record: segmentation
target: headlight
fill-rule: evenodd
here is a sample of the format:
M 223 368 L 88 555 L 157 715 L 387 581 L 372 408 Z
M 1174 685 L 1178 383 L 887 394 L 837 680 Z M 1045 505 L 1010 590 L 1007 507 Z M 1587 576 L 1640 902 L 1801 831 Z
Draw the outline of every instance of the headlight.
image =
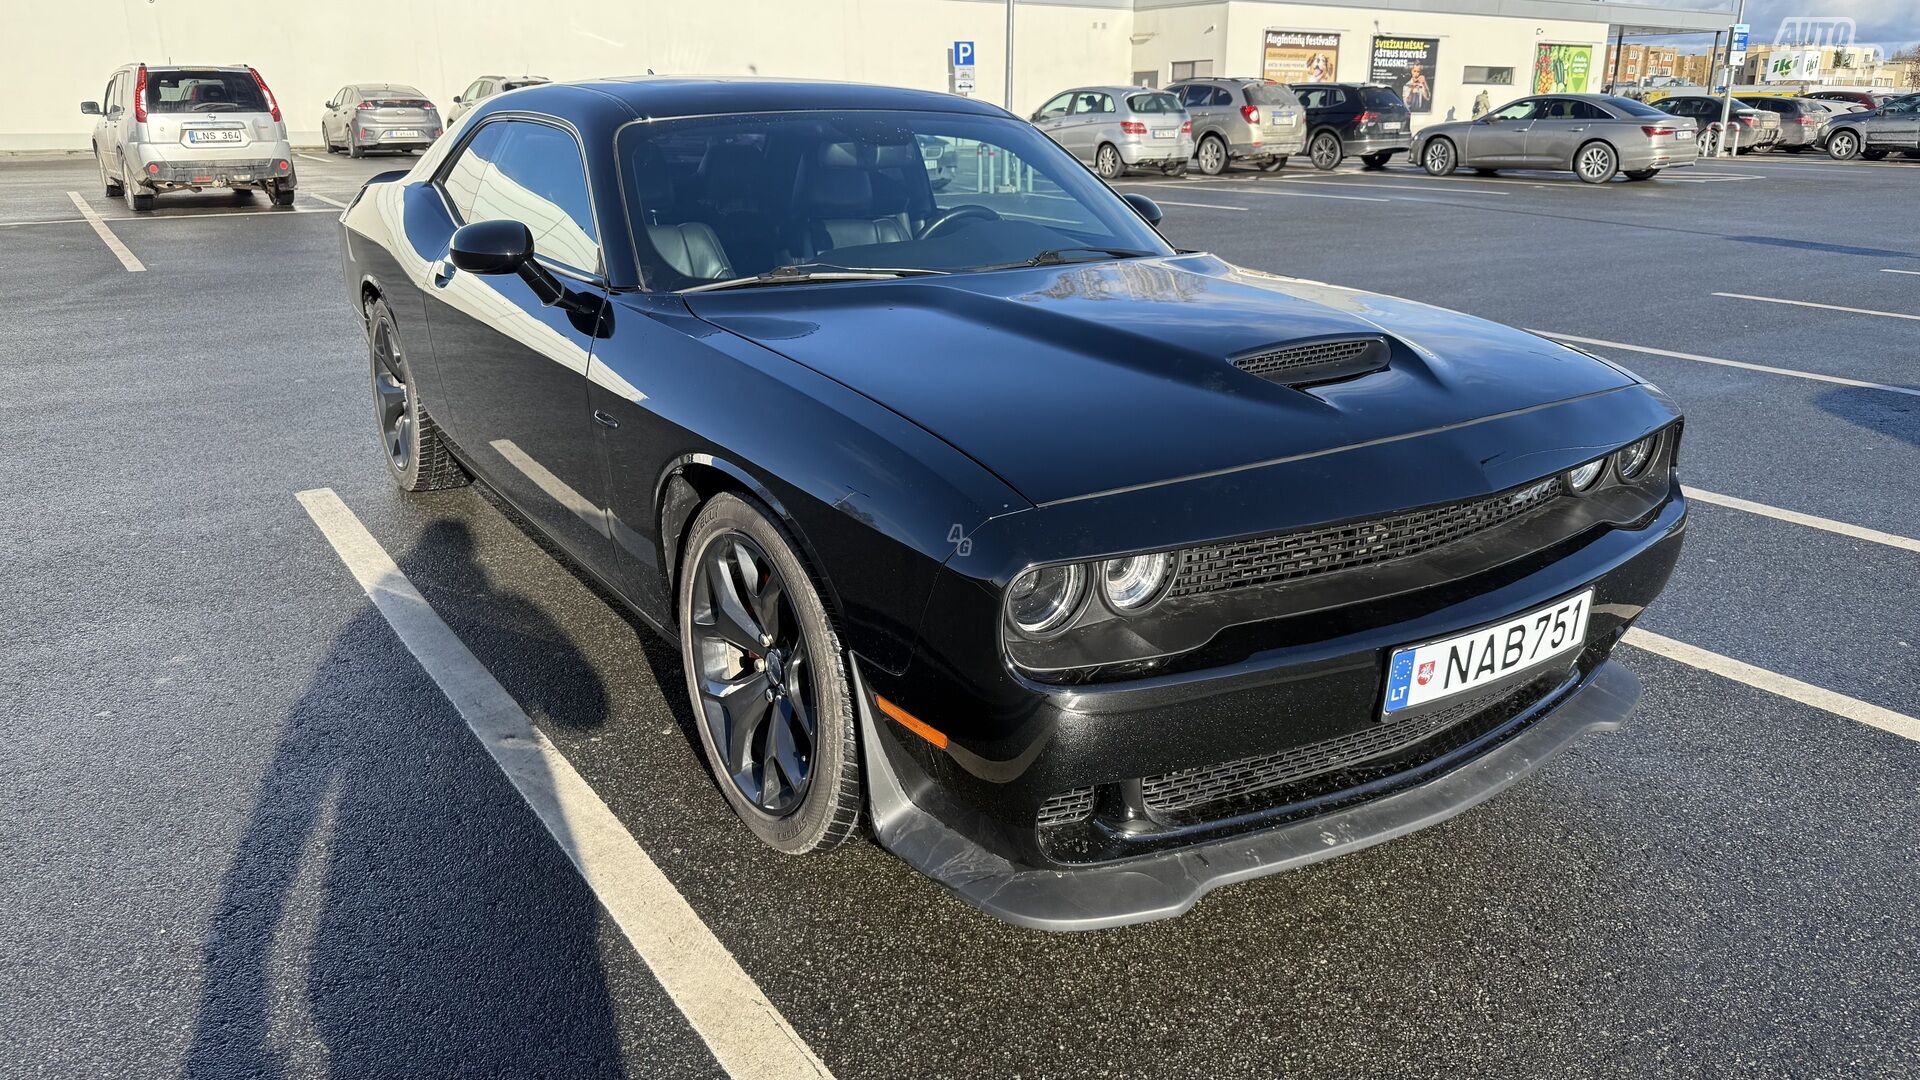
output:
M 1076 612 L 1086 591 L 1087 575 L 1083 564 L 1028 569 L 1014 580 L 1008 592 L 1008 610 L 1013 623 L 1024 634 L 1042 636 L 1063 628 Z
M 1102 564 L 1102 586 L 1105 599 L 1114 610 L 1124 614 L 1142 610 L 1160 598 L 1171 577 L 1172 559 L 1167 552 L 1109 560 Z
M 1656 434 L 1642 439 L 1623 448 L 1614 455 L 1616 473 L 1624 480 L 1634 480 L 1645 473 L 1653 459 L 1660 437 Z
M 1604 468 L 1605 458 L 1576 467 L 1568 472 L 1567 477 L 1568 484 L 1574 492 L 1585 492 L 1595 484 Z

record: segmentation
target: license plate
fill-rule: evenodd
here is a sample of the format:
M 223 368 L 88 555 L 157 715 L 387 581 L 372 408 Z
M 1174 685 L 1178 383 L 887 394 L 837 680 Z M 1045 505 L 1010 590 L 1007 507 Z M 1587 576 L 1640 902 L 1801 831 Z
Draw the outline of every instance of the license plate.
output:
M 416 129 L 396 129 L 388 133 L 386 137 L 393 138 L 416 138 L 420 137 L 420 132 Z
M 1463 693 L 1537 666 L 1579 649 L 1584 643 L 1593 592 L 1587 591 L 1496 625 L 1438 641 L 1396 650 L 1390 658 L 1387 692 L 1383 712 L 1387 715 Z
M 1404 125 L 1400 122 L 1387 122 L 1382 124 L 1382 129 L 1389 131 L 1397 131 L 1402 129 Z
M 195 144 L 208 143 L 237 143 L 242 141 L 244 136 L 241 131 L 233 129 L 221 130 L 191 130 L 187 132 L 188 141 Z
M 1178 133 L 1178 129 L 1169 128 L 1163 129 L 1154 129 L 1151 135 L 1155 138 L 1174 138 Z

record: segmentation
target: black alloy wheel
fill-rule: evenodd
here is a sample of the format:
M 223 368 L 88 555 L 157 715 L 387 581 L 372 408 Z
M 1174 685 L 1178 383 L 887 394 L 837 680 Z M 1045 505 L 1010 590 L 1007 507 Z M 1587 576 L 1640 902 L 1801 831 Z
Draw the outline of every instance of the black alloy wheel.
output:
M 374 300 L 367 309 L 370 365 L 376 417 L 389 471 L 396 484 L 406 491 L 437 490 L 465 485 L 470 479 L 453 457 L 436 425 L 420 402 L 397 328 L 383 300 Z
M 853 834 L 860 815 L 859 767 L 845 657 L 810 576 L 781 528 L 746 498 L 722 493 L 707 503 L 691 527 L 678 592 L 683 657 L 696 724 L 711 771 L 737 814 L 765 843 L 787 853 L 800 854 L 835 848 Z

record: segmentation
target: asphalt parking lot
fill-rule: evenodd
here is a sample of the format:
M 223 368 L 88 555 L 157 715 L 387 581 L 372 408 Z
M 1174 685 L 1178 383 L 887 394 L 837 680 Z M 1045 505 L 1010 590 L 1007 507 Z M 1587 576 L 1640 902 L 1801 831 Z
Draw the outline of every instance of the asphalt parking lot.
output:
M 632 920 L 698 918 L 648 955 L 694 957 L 707 930 L 827 1072 L 850 1077 L 1913 1076 L 1920 1073 L 1920 539 L 1920 232 L 1911 213 L 1920 164 L 1753 157 L 1600 188 L 1547 172 L 1434 179 L 1407 167 L 1122 181 L 1163 203 L 1169 238 L 1257 269 L 1406 296 L 1572 339 L 1653 379 L 1688 411 L 1682 475 L 1697 497 L 1688 554 L 1626 659 L 1648 689 L 1625 730 L 1586 741 L 1504 795 L 1439 827 L 1307 869 L 1215 891 L 1183 918 L 1129 929 L 1050 937 L 991 921 L 866 842 L 811 861 L 772 857 L 735 821 L 698 760 L 676 650 L 630 620 L 478 488 L 404 498 L 387 481 L 372 425 L 363 331 L 342 296 L 335 215 L 366 176 L 407 163 L 302 155 L 294 208 L 224 194 L 168 197 L 136 220 L 78 157 L 0 160 L 0 287 L 8 301 L 0 379 L 0 596 L 0 718 L 10 759 L 0 834 L 0 1075 L 756 1077 L 705 987 L 641 961 Z M 660 875 L 583 880 L 568 853 L 621 838 L 536 816 L 295 495 L 329 488 L 556 751 L 548 766 L 579 777 Z

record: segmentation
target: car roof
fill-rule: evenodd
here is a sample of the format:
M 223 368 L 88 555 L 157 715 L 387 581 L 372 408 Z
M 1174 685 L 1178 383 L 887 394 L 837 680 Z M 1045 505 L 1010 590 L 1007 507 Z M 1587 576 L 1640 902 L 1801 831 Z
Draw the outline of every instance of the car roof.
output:
M 349 89 L 360 90 L 404 90 L 419 93 L 418 89 L 412 85 L 386 82 L 369 82 L 348 84 Z
M 997 106 L 945 93 L 856 83 L 757 77 L 635 76 L 540 84 L 516 90 L 508 108 L 527 109 L 560 108 L 583 93 L 622 104 L 638 116 L 657 119 L 734 113 L 896 109 L 1001 116 L 1009 115 Z

